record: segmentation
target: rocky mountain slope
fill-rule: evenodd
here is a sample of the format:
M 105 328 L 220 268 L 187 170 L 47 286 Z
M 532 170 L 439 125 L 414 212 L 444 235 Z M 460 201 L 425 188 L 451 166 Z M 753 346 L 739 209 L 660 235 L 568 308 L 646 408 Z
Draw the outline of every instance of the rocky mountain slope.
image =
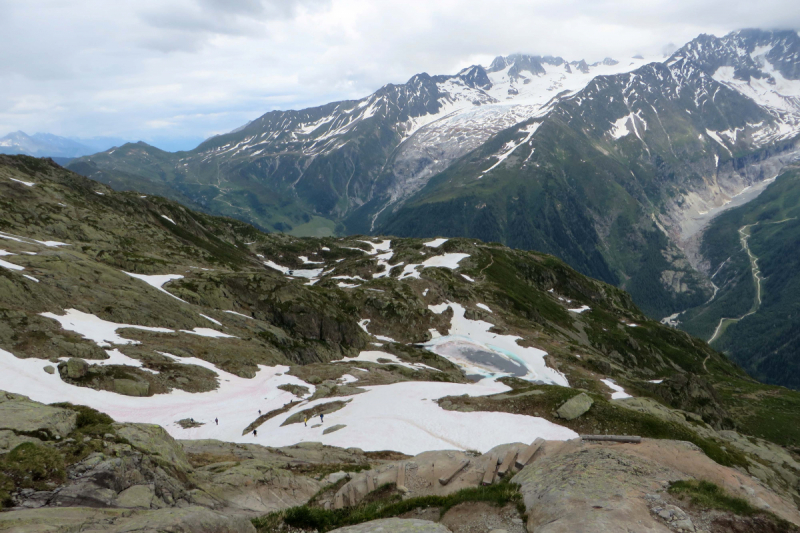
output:
M 649 64 L 630 73 L 595 78 L 586 88 L 560 102 L 542 119 L 531 119 L 508 129 L 434 178 L 396 213 L 382 215 L 378 226 L 383 233 L 417 237 L 435 230 L 443 235 L 465 235 L 553 253 L 585 273 L 624 287 L 650 316 L 660 318 L 707 301 L 713 291 L 706 262 L 698 250 L 698 236 L 708 219 L 744 190 L 761 184 L 798 157 L 799 81 L 796 77 L 800 38 L 795 32 L 773 33 L 738 32 L 722 38 L 702 36 L 675 52 L 666 62 Z
M 0 164 L 0 383 L 9 412 L 33 412 L 30 424 L 11 416 L 0 416 L 4 485 L 14 507 L 44 507 L 32 514 L 9 514 L 9 520 L 30 518 L 32 525 L 61 520 L 124 525 L 129 520 L 183 521 L 181 506 L 206 506 L 209 523 L 303 504 L 321 488 L 319 462 L 375 465 L 436 449 L 487 454 L 498 446 L 543 438 L 556 444 L 586 433 L 630 434 L 689 442 L 715 468 L 733 469 L 742 479 L 753 476 L 790 510 L 798 498 L 799 394 L 756 382 L 705 343 L 647 318 L 621 289 L 583 276 L 552 256 L 466 239 L 333 238 L 317 239 L 262 233 L 238 221 L 199 214 L 169 200 L 131 192 L 118 192 L 45 161 L 24 157 L 1 157 Z M 328 459 L 304 459 L 306 466 L 271 458 L 298 444 L 316 449 L 323 445 L 364 451 L 331 451 Z M 172 438 L 192 441 L 183 447 L 197 456 L 189 468 L 175 452 L 160 452 L 170 466 L 142 457 Z M 112 509 L 147 500 L 153 519 L 136 512 L 101 511 L 75 516 L 54 507 L 92 505 Z M 31 457 L 41 457 L 48 469 L 33 480 L 23 465 Z M 281 472 L 312 469 L 312 479 L 287 477 L 262 465 L 265 460 Z M 252 444 L 282 449 L 262 453 Z M 244 464 L 241 449 L 258 461 Z M 203 444 L 201 438 L 237 444 Z M 794 516 L 767 505 L 788 521 Z M 292 493 L 275 498 L 276 486 Z M 60 405 L 32 408 L 32 401 Z

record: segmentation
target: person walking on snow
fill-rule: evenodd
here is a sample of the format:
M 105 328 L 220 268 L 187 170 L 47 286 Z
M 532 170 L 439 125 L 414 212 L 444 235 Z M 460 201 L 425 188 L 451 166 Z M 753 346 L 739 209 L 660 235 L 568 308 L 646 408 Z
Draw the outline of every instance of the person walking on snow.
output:
M 320 420 L 322 424 L 324 421 L 324 413 L 320 413 Z
M 304 426 L 308 427 L 307 426 L 308 416 L 305 416 L 304 421 Z
M 257 430 L 255 429 L 254 428 L 253 433 L 254 437 L 257 437 Z
M 217 426 L 218 424 L 218 418 L 215 418 L 215 422 Z

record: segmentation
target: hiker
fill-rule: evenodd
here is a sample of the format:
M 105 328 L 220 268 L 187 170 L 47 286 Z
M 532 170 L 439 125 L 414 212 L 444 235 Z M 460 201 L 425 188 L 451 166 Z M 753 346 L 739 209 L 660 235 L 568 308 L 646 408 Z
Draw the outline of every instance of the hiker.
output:
M 307 426 L 308 416 L 306 415 L 304 419 L 304 426 L 308 427 Z
M 324 421 L 324 413 L 320 413 L 320 420 L 322 424 Z
M 262 413 L 261 410 L 258 410 L 259 417 Z
M 255 429 L 254 428 L 253 433 L 254 437 L 257 437 L 257 430 Z
M 218 427 L 218 418 L 215 418 L 215 423 Z

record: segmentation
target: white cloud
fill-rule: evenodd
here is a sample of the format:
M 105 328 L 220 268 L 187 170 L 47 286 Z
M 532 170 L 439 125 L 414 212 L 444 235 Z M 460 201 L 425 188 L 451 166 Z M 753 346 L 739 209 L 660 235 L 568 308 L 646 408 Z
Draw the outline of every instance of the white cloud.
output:
M 167 136 L 194 139 L 229 130 L 273 109 L 300 108 L 337 99 L 363 97 L 388 82 L 403 83 L 416 72 L 450 73 L 475 62 L 487 63 L 496 55 L 518 52 L 559 55 L 568 59 L 598 60 L 608 56 L 622 58 L 639 53 L 660 52 L 670 43 L 682 44 L 702 32 L 720 35 L 739 27 L 800 28 L 800 3 L 792 0 L 736 1 L 714 0 L 505 0 L 499 3 L 482 0 L 248 0 L 38 0 L 34 2 L 0 2 L 0 28 L 4 49 L 0 61 L 0 134 L 17 129 L 87 137 L 102 135 L 149 140 Z

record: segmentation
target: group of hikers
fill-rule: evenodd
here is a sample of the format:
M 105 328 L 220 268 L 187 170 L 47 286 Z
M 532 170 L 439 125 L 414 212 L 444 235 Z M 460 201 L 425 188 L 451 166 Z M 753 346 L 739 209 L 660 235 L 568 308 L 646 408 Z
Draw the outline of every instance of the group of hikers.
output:
M 309 421 L 309 416 L 305 414 L 304 421 L 304 426 L 307 427 L 308 419 Z M 319 415 L 321 424 L 322 423 L 324 423 L 324 413 L 320 413 Z M 253 436 L 257 438 L 257 429 L 253 429 Z M 258 410 L 259 416 L 261 416 L 261 410 Z M 218 420 L 216 419 L 214 420 L 217 422 L 217 426 L 218 424 Z

